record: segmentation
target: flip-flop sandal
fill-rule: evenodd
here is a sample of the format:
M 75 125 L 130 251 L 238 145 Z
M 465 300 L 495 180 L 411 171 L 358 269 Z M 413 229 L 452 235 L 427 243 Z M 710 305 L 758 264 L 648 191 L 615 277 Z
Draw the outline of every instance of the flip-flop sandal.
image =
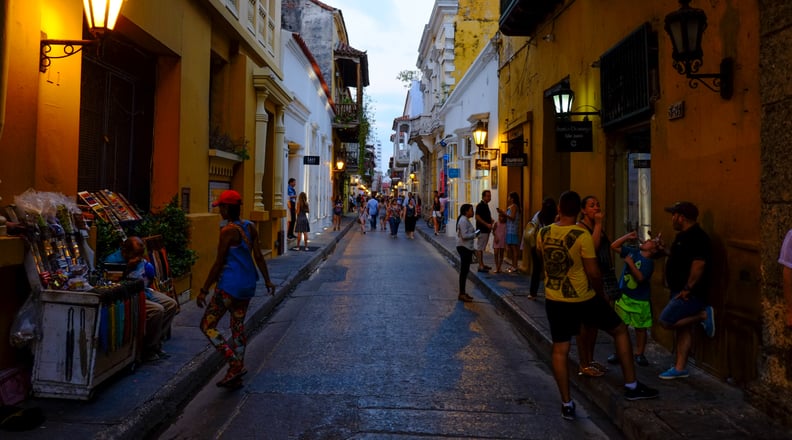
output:
M 244 368 L 238 372 L 234 374 L 228 374 L 221 380 L 216 383 L 216 386 L 221 387 L 226 387 L 232 382 L 238 379 L 247 374 L 247 370 Z
M 582 376 L 593 377 L 600 377 L 604 375 L 605 373 L 595 368 L 590 366 L 588 366 L 580 368 L 578 375 Z
M 220 385 L 220 387 L 225 388 L 231 391 L 240 389 L 244 387 L 244 386 L 243 382 L 240 376 L 232 381 L 224 383 L 223 385 Z

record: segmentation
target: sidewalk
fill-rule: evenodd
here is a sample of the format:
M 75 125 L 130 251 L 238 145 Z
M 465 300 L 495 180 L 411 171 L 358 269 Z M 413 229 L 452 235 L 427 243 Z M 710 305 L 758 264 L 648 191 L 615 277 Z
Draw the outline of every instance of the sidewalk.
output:
M 171 355 L 166 359 L 142 364 L 131 374 L 120 373 L 95 389 L 93 400 L 88 401 L 30 398 L 18 406 L 42 408 L 47 420 L 39 429 L 16 433 L 0 432 L 0 438 L 35 439 L 71 438 L 76 439 L 141 439 L 178 414 L 182 406 L 225 365 L 220 354 L 210 346 L 198 327 L 203 311 L 192 301 L 182 305 L 181 311 L 174 319 L 171 339 L 165 342 L 164 349 Z M 270 277 L 277 287 L 275 296 L 268 296 L 260 279 L 256 297 L 251 302 L 246 321 L 247 331 L 251 338 L 257 333 L 265 318 L 295 287 L 309 276 L 326 257 L 334 251 L 337 243 L 355 224 L 351 215 L 342 218 L 341 231 L 334 232 L 330 230 L 310 232 L 309 251 L 287 251 L 286 255 L 267 261 Z M 205 274 L 193 274 L 192 287 L 197 290 L 203 282 Z M 228 334 L 228 316 L 217 327 Z M 290 247 L 297 243 L 290 240 Z
M 224 366 L 222 358 L 208 343 L 198 327 L 203 311 L 192 302 L 183 305 L 174 322 L 171 339 L 163 347 L 171 356 L 167 359 L 141 365 L 133 374 L 119 374 L 96 390 L 94 399 L 88 402 L 50 399 L 28 399 L 23 406 L 43 408 L 47 422 L 37 430 L 10 434 L 15 439 L 89 438 L 106 439 L 142 439 L 179 413 L 182 406 Z M 601 378 L 572 377 L 573 395 L 576 399 L 586 398 L 598 406 L 630 439 L 729 439 L 750 438 L 773 439 L 792 438 L 792 431 L 780 427 L 768 417 L 746 403 L 740 390 L 723 383 L 691 365 L 691 378 L 662 382 L 656 376 L 673 361 L 668 351 L 650 341 L 647 353 L 651 367 L 637 367 L 640 380 L 660 390 L 660 399 L 628 403 L 622 396 L 621 374 L 617 366 Z M 337 242 L 356 225 L 352 216 L 343 217 L 341 232 L 323 231 L 319 234 L 311 233 L 310 252 L 289 251 L 286 255 L 267 261 L 271 277 L 278 288 L 275 297 L 267 296 L 261 283 L 258 294 L 251 303 L 247 319 L 249 334 L 254 335 L 267 315 L 334 250 Z M 473 270 L 469 277 L 535 347 L 548 363 L 551 346 L 542 298 L 531 300 L 524 296 L 528 288 L 528 276 L 514 274 L 480 274 Z M 416 231 L 458 265 L 454 237 L 434 236 L 422 221 Z M 611 351 L 610 337 L 600 336 L 595 358 L 603 361 Z M 577 371 L 575 352 L 570 355 L 570 371 Z M 197 273 L 192 284 L 197 288 L 204 280 Z M 228 325 L 226 317 L 218 328 L 226 330 Z M 491 263 L 492 254 L 485 257 Z
M 657 375 L 673 364 L 673 355 L 666 349 L 650 339 L 645 353 L 651 364 L 647 367 L 636 366 L 636 372 L 640 381 L 660 391 L 659 399 L 629 402 L 623 398 L 623 383 L 619 365 L 609 366 L 610 370 L 605 376 L 593 378 L 572 374 L 571 378 L 573 398 L 585 397 L 608 416 L 627 438 L 655 440 L 688 439 L 792 439 L 792 430 L 781 426 L 765 414 L 745 402 L 742 390 L 724 383 L 689 363 L 690 378 L 662 381 Z M 534 300 L 528 298 L 529 278 L 526 274 L 502 274 L 478 273 L 474 262 L 469 277 L 496 307 L 509 318 L 549 365 L 552 344 L 545 312 L 543 295 Z M 436 236 L 422 221 L 416 230 L 458 266 L 459 257 L 456 251 L 455 238 L 443 234 Z M 604 364 L 607 357 L 613 350 L 610 336 L 600 331 L 594 358 Z M 568 370 L 573 373 L 578 371 L 577 352 L 573 341 Z M 484 260 L 494 267 L 492 253 L 487 253 Z

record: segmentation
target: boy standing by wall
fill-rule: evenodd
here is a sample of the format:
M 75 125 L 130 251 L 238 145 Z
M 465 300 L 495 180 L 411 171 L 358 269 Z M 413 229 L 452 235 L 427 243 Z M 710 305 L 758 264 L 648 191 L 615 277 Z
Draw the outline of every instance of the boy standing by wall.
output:
M 619 253 L 625 263 L 619 282 L 619 289 L 624 293 L 615 303 L 615 310 L 625 323 L 635 329 L 636 337 L 636 345 L 634 351 L 635 362 L 641 366 L 648 366 L 649 363 L 645 356 L 645 351 L 649 329 L 652 325 L 650 280 L 654 269 L 654 263 L 653 259 L 659 257 L 663 246 L 660 235 L 642 243 L 638 247 L 624 246 L 625 241 L 637 239 L 637 233 L 633 231 L 615 240 L 611 245 L 611 249 Z M 608 362 L 613 364 L 620 363 L 615 353 L 608 357 Z

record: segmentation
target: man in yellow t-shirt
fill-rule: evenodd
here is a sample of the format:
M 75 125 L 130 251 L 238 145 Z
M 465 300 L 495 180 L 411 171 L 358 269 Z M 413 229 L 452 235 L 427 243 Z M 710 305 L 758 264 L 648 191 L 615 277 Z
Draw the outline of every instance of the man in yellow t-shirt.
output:
M 613 337 L 617 354 L 620 360 L 625 384 L 625 399 L 630 400 L 650 399 L 658 396 L 659 392 L 636 381 L 632 349 L 627 328 L 605 298 L 592 237 L 585 229 L 575 226 L 581 205 L 580 195 L 575 192 L 567 191 L 560 195 L 558 210 L 559 214 L 558 221 L 540 230 L 537 239 L 537 250 L 544 263 L 545 271 L 545 306 L 553 343 L 552 354 L 552 367 L 562 400 L 562 417 L 568 420 L 575 420 L 575 406 L 570 395 L 567 361 L 572 337 L 578 335 L 582 323 L 605 331 Z

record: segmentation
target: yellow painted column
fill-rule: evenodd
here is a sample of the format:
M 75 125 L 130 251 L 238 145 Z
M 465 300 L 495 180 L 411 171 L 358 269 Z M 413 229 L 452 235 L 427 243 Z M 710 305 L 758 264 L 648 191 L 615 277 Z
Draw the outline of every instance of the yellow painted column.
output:
M 265 172 L 266 160 L 267 133 L 269 118 L 266 111 L 265 105 L 269 92 L 260 88 L 256 93 L 255 134 L 256 132 L 254 159 L 255 157 L 255 168 L 254 205 L 253 209 L 256 211 L 265 211 L 266 209 L 263 198 L 263 181 Z M 275 162 L 277 167 L 277 160 Z

